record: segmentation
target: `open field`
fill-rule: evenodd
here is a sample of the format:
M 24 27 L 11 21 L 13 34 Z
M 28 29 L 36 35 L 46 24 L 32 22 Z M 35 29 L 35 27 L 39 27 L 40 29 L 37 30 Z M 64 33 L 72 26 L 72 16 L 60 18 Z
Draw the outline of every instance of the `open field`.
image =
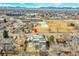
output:
M 45 20 L 47 21 L 37 22 L 38 26 L 37 24 L 38 32 L 43 32 L 41 33 L 46 32 L 48 32 L 46 33 L 51 32 L 79 32 L 78 26 L 79 24 L 79 20 Z

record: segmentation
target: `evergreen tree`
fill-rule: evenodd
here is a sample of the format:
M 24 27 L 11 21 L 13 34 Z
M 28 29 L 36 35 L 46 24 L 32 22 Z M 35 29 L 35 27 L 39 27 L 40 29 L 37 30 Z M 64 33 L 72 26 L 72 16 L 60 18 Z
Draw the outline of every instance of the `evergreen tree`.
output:
M 9 38 L 8 33 L 8 31 L 4 30 L 3 35 L 4 38 Z
M 4 20 L 5 24 L 7 22 L 5 18 Z

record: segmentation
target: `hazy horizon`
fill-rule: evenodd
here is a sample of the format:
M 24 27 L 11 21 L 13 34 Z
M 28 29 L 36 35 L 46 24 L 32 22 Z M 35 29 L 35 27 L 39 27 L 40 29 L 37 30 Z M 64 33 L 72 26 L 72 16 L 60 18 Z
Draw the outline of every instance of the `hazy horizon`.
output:
M 79 7 L 79 3 L 0 3 L 0 6 L 4 6 L 15 7 L 22 7 L 33 8 L 46 7 L 70 7 L 75 8 Z

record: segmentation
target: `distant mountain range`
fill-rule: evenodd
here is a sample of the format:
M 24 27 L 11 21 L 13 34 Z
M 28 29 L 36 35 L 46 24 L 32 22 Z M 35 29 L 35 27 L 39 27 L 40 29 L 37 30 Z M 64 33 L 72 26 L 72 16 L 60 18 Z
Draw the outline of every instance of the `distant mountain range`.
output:
M 37 8 L 34 9 L 79 9 L 79 7 L 74 7 L 76 8 L 70 7 L 41 7 Z M 0 9 L 11 8 L 28 8 L 26 7 L 21 7 L 17 6 L 17 7 L 5 6 L 0 6 Z M 27 9 L 31 9 L 33 8 L 29 8 Z
M 72 7 L 41 7 L 39 8 L 44 8 L 55 9 L 79 9 L 79 7 L 74 8 Z
M 37 8 L 34 9 L 40 9 L 39 8 L 41 9 L 79 9 L 79 7 L 74 8 L 72 7 L 41 7 Z M 5 6 L 0 6 L 0 8 L 5 8 L 3 9 L 8 8 L 28 8 L 26 7 L 17 7 Z M 30 8 L 28 9 L 33 9 L 31 8 Z

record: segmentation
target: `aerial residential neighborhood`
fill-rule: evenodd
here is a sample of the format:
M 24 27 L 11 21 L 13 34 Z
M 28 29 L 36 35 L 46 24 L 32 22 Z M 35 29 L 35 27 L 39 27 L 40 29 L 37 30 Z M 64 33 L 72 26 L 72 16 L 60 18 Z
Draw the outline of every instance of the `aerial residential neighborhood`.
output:
M 79 8 L 77 7 L 78 8 L 66 7 L 45 7 L 33 8 L 19 7 L 15 7 L 7 6 L 9 7 L 0 6 L 0 55 L 3 56 L 79 56 Z

